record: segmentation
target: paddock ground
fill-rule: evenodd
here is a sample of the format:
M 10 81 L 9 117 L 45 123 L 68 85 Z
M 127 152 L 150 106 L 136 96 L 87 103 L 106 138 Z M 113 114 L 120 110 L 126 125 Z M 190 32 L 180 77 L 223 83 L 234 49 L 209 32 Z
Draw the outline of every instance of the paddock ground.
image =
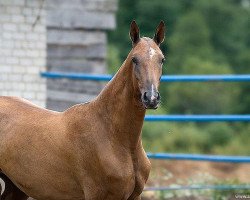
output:
M 220 180 L 236 180 L 242 183 L 249 183 L 250 177 L 250 164 L 230 163 L 217 163 L 213 162 L 183 161 L 176 161 L 170 160 L 172 161 L 158 160 L 151 160 L 152 168 L 148 182 L 146 186 L 154 186 L 158 185 L 165 186 L 171 184 L 176 184 L 181 183 L 186 184 L 190 184 L 189 181 L 195 181 L 193 182 L 200 181 L 202 184 L 202 180 L 206 181 L 206 184 L 208 180 L 214 181 L 215 179 Z
M 152 168 L 149 179 L 146 186 L 147 187 L 163 186 L 180 185 L 186 186 L 191 185 L 213 185 L 217 183 L 231 184 L 234 183 L 245 184 L 249 183 L 250 177 L 250 164 L 232 163 L 219 163 L 213 162 L 183 161 L 177 161 L 169 160 L 171 161 L 161 160 L 151 160 Z M 211 200 L 207 196 L 193 195 L 184 195 L 181 197 L 167 198 L 165 199 L 172 200 L 172 199 L 179 200 Z M 159 198 L 155 191 L 149 191 L 143 193 L 143 200 L 159 200 Z M 231 198 L 227 198 L 227 200 L 236 199 L 232 196 Z M 184 191 L 177 191 L 180 192 Z

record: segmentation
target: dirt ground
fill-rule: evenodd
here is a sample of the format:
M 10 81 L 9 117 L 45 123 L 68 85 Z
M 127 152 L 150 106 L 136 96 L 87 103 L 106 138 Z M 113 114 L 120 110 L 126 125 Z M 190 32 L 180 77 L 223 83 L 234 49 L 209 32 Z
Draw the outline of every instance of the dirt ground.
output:
M 161 160 L 151 160 L 152 167 L 150 176 L 148 182 L 147 186 L 153 186 L 158 185 L 165 186 L 177 183 L 190 184 L 190 181 L 195 182 L 207 184 L 215 181 L 215 179 L 219 181 L 219 180 L 224 181 L 236 180 L 241 183 L 250 183 L 250 164 L 221 163 L 211 162 L 186 161 L 179 161 L 167 160 L 169 161 Z
M 217 183 L 222 184 L 243 184 L 250 183 L 250 164 L 221 163 L 211 162 L 186 161 L 160 160 L 151 160 L 152 167 L 149 179 L 146 187 L 153 187 L 176 185 L 213 185 Z M 185 196 L 178 198 L 171 198 L 169 199 L 182 200 L 208 200 L 208 197 L 194 196 Z M 155 192 L 150 191 L 146 192 L 143 192 L 143 200 L 158 200 L 155 196 Z M 235 198 L 231 197 L 230 200 Z

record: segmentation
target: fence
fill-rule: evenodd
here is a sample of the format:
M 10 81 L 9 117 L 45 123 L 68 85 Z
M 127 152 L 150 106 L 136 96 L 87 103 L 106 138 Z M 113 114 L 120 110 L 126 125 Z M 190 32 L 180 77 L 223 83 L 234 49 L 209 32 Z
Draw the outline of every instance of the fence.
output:
M 156 122 L 166 121 L 187 122 L 193 121 L 198 122 L 217 122 L 224 121 L 237 122 L 235 121 L 250 122 L 250 114 L 246 115 L 145 115 L 145 121 Z M 218 162 L 243 163 L 250 163 L 250 156 L 234 156 L 212 155 L 186 154 L 175 154 L 159 153 L 155 154 L 151 153 L 148 153 L 148 158 L 152 159 L 183 160 L 201 161 Z M 174 75 L 162 76 L 161 81 L 164 82 L 208 82 L 212 81 L 235 82 L 250 82 L 250 74 L 245 75 Z M 250 189 L 250 185 L 193 185 L 191 186 L 185 186 L 163 187 L 151 187 L 145 188 L 145 191 L 149 191 L 176 190 L 199 190 L 204 189 L 223 190 Z M 72 73 L 50 72 L 42 72 L 41 76 L 45 78 L 59 79 L 63 78 L 75 80 L 83 80 L 104 81 L 108 81 L 112 79 L 112 75 L 102 75 L 84 74 Z

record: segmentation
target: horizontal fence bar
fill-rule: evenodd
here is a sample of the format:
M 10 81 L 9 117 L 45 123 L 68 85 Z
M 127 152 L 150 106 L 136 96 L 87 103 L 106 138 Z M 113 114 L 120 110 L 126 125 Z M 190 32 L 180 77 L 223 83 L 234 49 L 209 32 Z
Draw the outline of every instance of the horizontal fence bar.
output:
M 218 122 L 227 121 L 231 122 L 242 121 L 246 121 L 244 122 L 250 121 L 250 115 L 146 115 L 145 117 L 145 121 L 156 122 L 168 121 L 185 122 Z
M 217 155 L 213 155 L 195 154 L 186 154 L 176 153 L 178 154 L 170 153 L 147 153 L 148 158 L 152 159 L 169 160 L 185 160 L 200 161 L 219 162 L 238 163 L 250 163 L 250 156 L 233 156 Z
M 209 81 L 213 82 L 217 81 L 228 82 L 239 82 L 250 81 L 250 75 L 166 75 L 168 76 L 163 76 L 162 79 L 163 82 L 209 82 Z
M 144 188 L 144 191 L 158 191 L 181 190 L 250 190 L 250 185 L 193 185 L 189 186 L 178 186 L 160 187 L 148 187 Z
M 101 81 L 108 81 L 112 79 L 112 75 L 107 74 L 105 75 L 89 74 L 75 73 L 71 73 L 53 72 L 42 72 L 40 73 L 42 77 L 55 79 L 59 79 L 63 78 L 77 80 L 84 80 Z
M 162 82 L 203 82 L 214 81 L 235 82 L 245 82 L 250 81 L 250 74 L 244 74 L 239 75 L 163 75 L 161 79 Z M 107 81 L 111 80 L 112 76 L 113 75 L 107 74 L 103 75 L 93 74 L 73 73 L 53 72 L 40 72 L 41 76 L 46 78 L 59 79 L 63 78 L 77 80 L 82 80 L 103 81 Z

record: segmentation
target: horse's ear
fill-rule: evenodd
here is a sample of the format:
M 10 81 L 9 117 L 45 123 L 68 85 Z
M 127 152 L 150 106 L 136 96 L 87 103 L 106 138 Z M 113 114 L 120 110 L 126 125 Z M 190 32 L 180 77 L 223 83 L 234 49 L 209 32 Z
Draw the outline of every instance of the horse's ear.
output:
M 133 46 L 137 43 L 139 42 L 140 38 L 140 33 L 138 25 L 137 25 L 135 20 L 134 19 L 131 23 L 130 28 L 130 37 L 132 41 Z
M 165 25 L 163 21 L 161 21 L 157 28 L 155 33 L 154 38 L 153 38 L 157 45 L 160 46 L 160 44 L 164 41 L 165 35 Z

